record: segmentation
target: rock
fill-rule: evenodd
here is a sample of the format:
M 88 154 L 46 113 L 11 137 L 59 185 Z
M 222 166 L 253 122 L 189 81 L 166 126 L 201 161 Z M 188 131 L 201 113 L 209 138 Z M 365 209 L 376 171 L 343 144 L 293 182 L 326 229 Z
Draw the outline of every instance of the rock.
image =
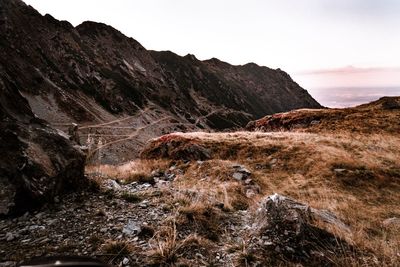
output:
M 174 179 L 176 175 L 172 173 L 168 173 L 170 174 L 165 174 L 166 181 L 167 180 L 173 180 Z
M 251 175 L 251 172 L 242 165 L 238 164 L 234 164 L 233 166 L 232 164 L 232 168 L 233 168 L 238 172 L 246 174 Z
M 44 230 L 45 228 L 45 226 L 33 225 L 29 226 L 28 229 L 29 231 L 38 230 L 39 229 L 40 230 Z
M 10 242 L 8 241 L 13 241 L 15 239 L 15 235 L 11 234 L 13 233 L 8 232 L 5 237 L 6 239 L 6 241 Z
M 128 265 L 130 261 L 129 259 L 125 257 L 124 259 L 123 257 L 122 264 L 124 265 Z
M 45 203 L 53 201 L 55 196 L 78 188 L 87 182 L 84 173 L 85 155 L 78 149 L 74 148 L 70 141 L 59 134 L 44 121 L 37 118 L 32 112 L 27 100 L 20 94 L 18 85 L 2 71 L 2 67 L 0 66 L 0 109 L 0 150 L 2 154 L 0 158 L 0 215 L 19 215 L 39 207 Z
M 15 267 L 17 266 L 17 262 L 11 261 L 6 261 L 4 262 L 0 262 L 0 267 Z
M 117 191 L 122 189 L 121 185 L 117 183 L 119 182 L 116 181 L 111 179 L 107 181 L 107 185 L 110 189 L 117 190 Z
M 129 220 L 128 222 L 123 228 L 122 232 L 127 235 L 131 236 L 139 233 L 141 228 L 139 224 L 132 220 Z
M 336 174 L 344 173 L 346 170 L 347 169 L 337 168 L 333 170 Z
M 246 192 L 246 196 L 247 198 L 251 198 L 255 196 L 256 194 L 256 192 L 252 189 L 247 189 Z
M 57 221 L 57 219 L 50 219 L 46 221 L 46 224 L 50 226 L 51 225 L 55 224 Z
M 334 253 L 343 253 L 343 250 L 352 251 L 353 249 L 350 245 L 336 237 L 331 233 L 316 226 L 316 222 L 333 224 L 341 228 L 345 225 L 332 214 L 326 211 L 319 211 L 282 195 L 274 194 L 264 199 L 261 203 L 256 216 L 257 217 L 255 226 L 260 236 L 269 241 L 264 248 L 271 251 L 280 255 L 291 260 L 298 261 L 308 261 L 311 251 L 331 251 Z
M 176 168 L 176 166 L 174 165 L 170 167 L 169 170 L 170 171 L 174 171 Z
M 164 176 L 164 172 L 160 170 L 154 170 L 151 172 L 151 176 L 154 177 L 162 177 Z
M 400 228 L 400 218 L 394 217 L 390 218 L 389 218 L 383 221 L 382 225 L 386 227 L 395 226 L 399 226 Z
M 239 172 L 234 172 L 236 173 L 233 173 L 232 177 L 237 180 L 239 181 L 244 180 L 242 179 L 246 176 L 244 174 Z
M 237 169 L 245 168 L 244 167 L 244 166 L 240 164 L 236 163 L 237 164 L 233 164 L 232 167 L 232 168 Z
M 235 164 L 231 166 L 235 169 L 235 171 L 232 176 L 235 179 L 239 181 L 244 180 L 251 175 L 251 172 L 243 166 L 239 164 Z
M 245 175 L 246 176 L 250 176 L 251 174 L 251 173 L 248 169 L 244 168 L 241 168 L 237 171 Z
M 247 179 L 245 180 L 245 184 L 248 185 L 252 183 L 252 179 L 248 178 L 250 179 Z

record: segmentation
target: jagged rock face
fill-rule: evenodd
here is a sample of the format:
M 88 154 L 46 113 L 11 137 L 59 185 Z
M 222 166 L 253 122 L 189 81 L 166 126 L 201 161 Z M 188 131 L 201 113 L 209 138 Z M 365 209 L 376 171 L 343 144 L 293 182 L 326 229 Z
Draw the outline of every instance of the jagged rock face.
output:
M 203 128 L 221 129 L 244 126 L 248 121 L 271 113 L 303 107 L 321 107 L 305 90 L 299 87 L 285 72 L 251 64 L 240 66 L 233 66 L 215 59 L 201 62 L 192 56 L 181 57 L 170 52 L 149 52 L 137 42 L 109 26 L 99 23 L 85 22 L 75 28 L 67 22 L 59 21 L 48 15 L 42 16 L 31 7 L 18 0 L 7 1 L 0 2 L 0 63 L 22 92 L 55 100 L 60 110 L 78 122 L 95 121 L 99 119 L 98 109 L 86 104 L 92 99 L 111 114 L 132 114 L 151 103 L 172 114 L 181 122 L 194 124 Z
M 7 77 L 0 75 L 0 149 L 1 153 L 0 162 L 0 215 L 17 215 L 37 207 L 47 201 L 51 201 L 59 194 L 78 187 L 86 182 L 84 175 L 84 168 L 85 156 L 81 151 L 73 146 L 67 138 L 61 135 L 33 114 L 26 99 L 19 94 L 17 86 Z
M 217 105 L 226 107 L 235 110 L 241 110 L 255 117 L 259 117 L 268 114 L 305 107 L 316 108 L 321 107 L 309 94 L 290 78 L 288 74 L 279 69 L 275 70 L 252 63 L 241 66 L 235 66 L 219 60 L 215 58 L 205 61 L 201 61 L 192 55 L 181 57 L 170 52 L 152 52 L 153 57 L 171 74 L 174 76 L 180 88 L 188 90 L 195 90 L 204 97 L 214 100 Z

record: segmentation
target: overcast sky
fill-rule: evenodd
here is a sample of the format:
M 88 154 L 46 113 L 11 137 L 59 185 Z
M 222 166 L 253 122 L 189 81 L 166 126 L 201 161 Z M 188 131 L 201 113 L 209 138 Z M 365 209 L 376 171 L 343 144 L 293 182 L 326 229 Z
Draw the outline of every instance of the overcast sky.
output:
M 354 69 L 366 70 L 367 80 L 373 80 L 375 85 L 400 85 L 400 18 L 400 0 L 206 0 L 48 0 L 24 0 L 43 14 L 49 13 L 58 19 L 70 21 L 75 26 L 86 20 L 103 22 L 112 26 L 138 41 L 148 49 L 161 50 L 170 50 L 181 55 L 191 53 L 201 60 L 215 57 L 233 64 L 242 64 L 253 62 L 273 68 L 280 68 L 288 72 L 305 87 L 327 87 L 326 82 L 314 77 L 323 77 L 331 70 L 335 73 L 337 82 L 351 83 L 347 86 L 365 86 L 365 77 L 359 73 L 351 79 Z M 351 70 L 342 82 L 337 74 L 337 70 Z M 320 70 L 326 71 L 321 75 Z

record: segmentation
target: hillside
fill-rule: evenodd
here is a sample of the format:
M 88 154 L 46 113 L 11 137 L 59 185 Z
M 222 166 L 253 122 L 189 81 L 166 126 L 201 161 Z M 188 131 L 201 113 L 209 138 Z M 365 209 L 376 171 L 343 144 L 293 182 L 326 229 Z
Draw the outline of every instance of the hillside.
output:
M 99 142 L 114 142 L 105 148 L 107 152 L 103 159 L 108 162 L 134 158 L 148 139 L 168 132 L 205 129 L 210 130 L 244 127 L 249 121 L 270 114 L 300 108 L 320 108 L 319 104 L 284 72 L 250 64 L 242 66 L 234 66 L 216 59 L 201 61 L 190 55 L 182 57 L 170 52 L 147 51 L 140 43 L 105 24 L 87 21 L 76 27 L 65 21 L 59 21 L 50 15 L 41 16 L 36 10 L 19 0 L 1 0 L 0 5 L 0 64 L 3 68 L 1 75 L 8 75 L 18 89 L 28 101 L 34 113 L 39 117 L 48 121 L 57 128 L 64 130 L 73 122 L 84 126 L 81 138 L 84 143 L 89 134 Z M 137 139 L 130 138 L 139 127 L 141 129 Z M 113 121 L 119 122 L 106 127 L 97 125 Z
M 326 129 L 312 132 L 285 131 L 275 132 L 250 132 L 212 133 L 198 132 L 169 134 L 150 140 L 141 153 L 141 158 L 122 165 L 87 165 L 86 172 L 99 186 L 99 191 L 83 191 L 62 198 L 58 204 L 20 217 L 17 226 L 10 221 L 0 222 L 0 228 L 9 234 L 2 238 L 13 237 L 7 242 L 0 245 L 0 256 L 15 261 L 38 255 L 75 254 L 90 255 L 116 265 L 153 266 L 207 265 L 220 266 L 269 266 L 395 266 L 399 262 L 400 228 L 399 192 L 400 188 L 400 136 L 391 130 L 394 125 L 391 120 L 398 112 L 392 104 L 388 110 L 386 98 L 354 109 L 375 109 L 382 120 L 354 120 L 364 126 L 354 129 L 347 129 L 348 120 L 328 122 L 329 116 L 324 117 Z M 381 131 L 364 132 L 369 123 Z M 39 226 L 27 234 L 26 230 L 33 224 Z M 56 239 L 45 239 L 49 234 Z M 43 246 L 35 246 L 39 241 Z
M 289 112 L 270 115 L 258 120 L 250 122 L 246 127 L 247 130 L 272 131 L 294 131 L 320 133 L 329 132 L 339 133 L 344 132 L 358 132 L 366 134 L 396 134 L 400 132 L 400 97 L 384 97 L 376 101 L 355 107 L 339 109 L 314 109 L 316 110 L 304 109 L 296 110 Z

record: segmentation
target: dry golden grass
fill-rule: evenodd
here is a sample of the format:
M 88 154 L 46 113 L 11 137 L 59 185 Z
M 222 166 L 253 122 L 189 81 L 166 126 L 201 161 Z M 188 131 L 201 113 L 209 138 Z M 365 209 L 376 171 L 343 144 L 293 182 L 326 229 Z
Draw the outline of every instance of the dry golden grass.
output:
M 381 134 L 398 134 L 400 131 L 400 97 L 384 97 L 376 101 L 355 107 L 340 109 L 301 109 L 288 112 L 271 115 L 250 123 L 247 127 L 250 130 L 259 129 L 265 131 L 278 131 L 283 130 L 311 132 L 318 133 L 337 132 L 348 133 Z
M 202 222 L 207 220 L 207 207 L 220 203 L 226 212 L 237 210 L 240 205 L 253 209 L 258 201 L 264 196 L 277 193 L 291 197 L 316 208 L 330 210 L 351 227 L 351 233 L 338 229 L 329 229 L 339 237 L 364 250 L 372 252 L 377 258 L 355 259 L 350 255 L 340 255 L 335 260 L 339 265 L 358 266 L 395 266 L 400 260 L 400 231 L 396 228 L 383 226 L 383 220 L 393 217 L 400 217 L 400 137 L 390 134 L 368 135 L 353 133 L 325 134 L 285 132 L 270 133 L 250 132 L 238 132 L 234 133 L 175 133 L 188 142 L 195 142 L 211 151 L 211 159 L 200 163 L 193 161 L 188 164 L 178 161 L 176 167 L 184 172 L 177 175 L 171 187 L 173 197 L 160 198 L 160 202 L 168 203 L 176 212 L 176 219 L 185 222 Z M 128 174 L 144 171 L 148 173 L 155 169 L 167 169 L 172 162 L 168 160 L 138 160 L 131 164 L 115 168 L 108 166 L 103 171 L 121 178 Z M 232 178 L 232 166 L 235 162 L 241 164 L 252 172 L 251 178 L 256 185 L 260 187 L 260 193 L 248 198 L 245 193 L 245 185 Z M 251 256 L 244 250 L 242 260 L 252 260 Z
M 108 240 L 107 242 L 102 245 L 101 249 L 103 253 L 101 256 L 105 259 L 104 260 L 110 264 L 115 264 L 125 257 L 129 257 L 135 251 L 135 247 L 132 244 L 125 241 L 118 241 Z
M 105 176 L 112 177 L 113 179 L 117 179 L 124 183 L 128 183 L 136 181 L 141 182 L 151 182 L 151 171 L 159 169 L 166 169 L 170 162 L 163 160 L 135 160 L 118 166 L 112 165 L 86 165 L 86 173 L 99 173 Z
M 163 227 L 156 233 L 154 238 L 149 242 L 153 248 L 146 253 L 150 259 L 150 264 L 153 266 L 174 266 L 177 262 L 187 258 L 192 258 L 197 250 L 203 250 L 203 252 L 207 252 L 212 246 L 211 242 L 195 234 L 191 234 L 182 239 L 179 240 L 178 233 L 175 221 L 172 221 L 168 226 Z

